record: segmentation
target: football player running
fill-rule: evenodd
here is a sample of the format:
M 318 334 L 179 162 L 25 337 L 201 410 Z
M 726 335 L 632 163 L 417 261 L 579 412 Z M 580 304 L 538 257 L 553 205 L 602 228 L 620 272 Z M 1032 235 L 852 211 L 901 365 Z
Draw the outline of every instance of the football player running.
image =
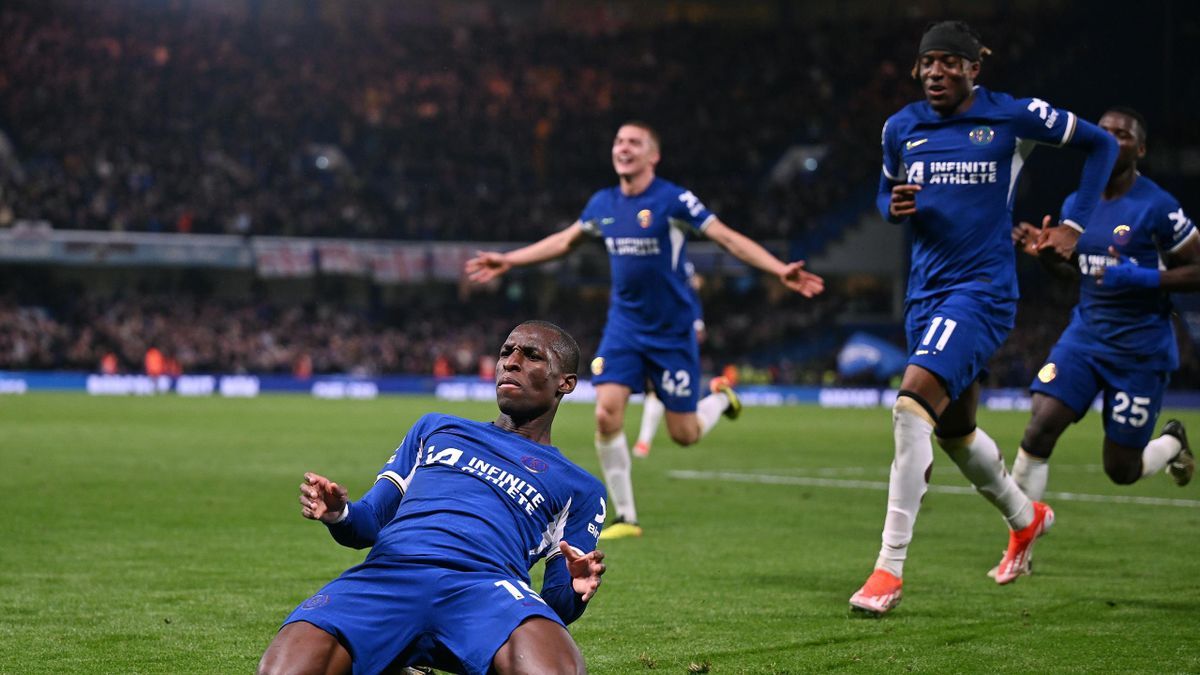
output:
M 901 602 L 904 565 L 933 462 L 932 435 L 977 490 L 1000 511 L 1010 527 L 1009 558 L 1026 554 L 1036 538 L 1053 522 L 1053 513 L 1046 505 L 1029 500 L 1006 471 L 998 445 L 976 425 L 976 409 L 986 362 L 1012 328 L 1017 298 L 1014 251 L 1011 241 L 1013 192 L 1021 166 L 1035 143 L 1083 148 L 1088 154 L 1072 209 L 1063 212 L 1061 225 L 1043 230 L 1036 245 L 1045 254 L 1068 258 L 1080 233 L 1088 225 L 1116 154 L 1116 144 L 1106 132 L 1040 99 L 1018 99 L 974 85 L 988 51 L 967 23 L 949 20 L 930 26 L 921 38 L 913 74 L 921 83 L 925 99 L 908 105 L 888 119 L 883 130 L 883 166 L 876 206 L 888 221 L 910 223 L 913 233 L 905 318 L 909 357 L 893 410 L 894 450 L 881 548 L 868 580 L 850 599 L 851 609 L 879 617 Z M 1014 579 L 1005 571 L 996 580 L 1003 584 Z
M 776 277 L 788 288 L 809 298 L 824 291 L 822 278 L 803 269 L 803 261 L 785 263 L 758 244 L 725 224 L 691 192 L 655 174 L 661 156 L 659 135 L 645 122 L 630 121 L 618 128 L 610 154 L 619 185 L 595 192 L 575 223 L 528 246 L 505 252 L 481 252 L 464 265 L 469 280 L 484 284 L 515 267 L 542 263 L 568 254 L 588 236 L 601 238 L 609 255 L 612 283 L 609 313 L 597 355 L 590 365 L 596 392 L 596 427 L 595 444 L 616 517 L 601 536 L 605 539 L 641 535 L 630 474 L 632 462 L 624 429 L 624 414 L 631 394 L 644 391 L 647 379 L 653 382 L 664 408 L 670 438 L 683 447 L 697 442 L 716 425 L 722 415 L 736 419 L 741 405 L 729 382 L 719 377 L 710 382 L 708 395 L 700 399 L 700 360 L 686 270 L 686 241 L 689 235 L 704 235 L 744 262 Z
M 1080 294 L 1070 322 L 1031 385 L 1032 415 L 1013 466 L 1013 476 L 1026 495 L 1038 501 L 1046 490 L 1051 452 L 1067 427 L 1083 418 L 1098 393 L 1103 392 L 1103 463 L 1105 472 L 1115 484 L 1126 485 L 1166 470 L 1180 487 L 1192 479 L 1195 463 L 1182 422 L 1173 419 L 1165 423 L 1160 436 L 1151 440 L 1170 373 L 1179 367 L 1178 350 L 1171 323 L 1170 291 L 1200 291 L 1200 235 L 1175 198 L 1138 171 L 1138 161 L 1145 156 L 1147 131 L 1143 116 L 1130 108 L 1114 107 L 1105 112 L 1098 124 L 1118 141 L 1119 153 L 1101 200 L 1077 245 Z M 1012 230 L 1014 243 L 1034 256 L 1039 229 L 1024 221 Z M 1029 557 L 1013 560 L 1017 574 L 1029 573 Z M 1072 209 L 1078 196 L 1072 193 L 1063 204 L 1063 213 Z

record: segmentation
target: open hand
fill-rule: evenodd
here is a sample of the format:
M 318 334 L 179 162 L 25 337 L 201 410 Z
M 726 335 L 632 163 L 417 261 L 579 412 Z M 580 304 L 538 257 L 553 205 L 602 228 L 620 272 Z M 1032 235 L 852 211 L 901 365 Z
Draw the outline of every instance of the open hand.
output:
M 302 516 L 309 519 L 330 523 L 336 520 L 340 517 L 348 502 L 348 492 L 344 487 L 320 475 L 307 471 L 304 475 L 304 481 L 300 486 L 300 495 L 299 500 L 302 506 Z
M 476 256 L 465 262 L 464 270 L 469 280 L 475 283 L 485 283 L 506 273 L 513 266 L 507 260 L 504 254 L 499 252 L 493 252 L 477 251 Z
M 1038 237 L 1036 248 L 1039 256 L 1054 256 L 1064 261 L 1070 261 L 1074 253 L 1080 234 L 1077 230 L 1071 227 L 1061 225 L 1052 227 L 1044 227 Z
M 565 558 L 567 568 L 572 577 L 572 586 L 575 592 L 581 595 L 584 602 L 588 601 L 596 592 L 601 582 L 601 576 L 606 572 L 606 565 L 602 562 L 606 554 L 597 549 L 585 554 L 572 547 L 565 541 L 561 541 L 559 547 Z
M 790 289 L 801 294 L 805 297 L 810 298 L 823 292 L 824 288 L 824 281 L 822 277 L 804 270 L 805 261 L 795 261 L 787 264 L 778 276 L 782 283 Z

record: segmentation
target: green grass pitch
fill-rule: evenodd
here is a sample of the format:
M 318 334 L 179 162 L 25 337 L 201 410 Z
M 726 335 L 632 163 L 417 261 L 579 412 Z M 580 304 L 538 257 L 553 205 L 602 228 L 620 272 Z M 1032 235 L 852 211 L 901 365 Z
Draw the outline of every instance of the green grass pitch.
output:
M 1095 413 L 1067 433 L 1056 452 L 1048 490 L 1059 521 L 1036 551 L 1036 575 L 1001 588 L 985 576 L 1007 542 L 1004 523 L 939 452 L 906 569 L 905 601 L 881 621 L 850 617 L 846 600 L 870 572 L 879 544 L 892 444 L 888 410 L 747 409 L 738 422 L 724 422 L 698 446 L 678 449 L 661 434 L 648 460 L 635 460 L 634 476 L 645 537 L 606 543 L 610 571 L 598 596 L 573 630 L 593 673 L 997 672 L 1001 673 L 1200 672 L 1200 483 L 1180 490 L 1162 475 L 1127 488 L 1111 485 L 1100 468 L 1100 424 Z M 414 419 L 432 410 L 491 420 L 495 407 L 409 398 L 331 402 L 296 396 L 266 396 L 256 399 L 96 398 L 79 395 L 34 394 L 0 398 L 0 673 L 250 673 L 283 617 L 299 602 L 364 554 L 336 545 L 318 525 L 300 518 L 296 490 L 305 469 L 323 472 L 361 495 Z M 575 461 L 596 472 L 590 405 L 565 405 L 553 439 Z M 1011 458 L 1028 415 L 984 412 L 980 421 Z M 1200 440 L 1200 412 L 1178 413 Z M 632 406 L 626 428 L 634 430 L 640 409 Z

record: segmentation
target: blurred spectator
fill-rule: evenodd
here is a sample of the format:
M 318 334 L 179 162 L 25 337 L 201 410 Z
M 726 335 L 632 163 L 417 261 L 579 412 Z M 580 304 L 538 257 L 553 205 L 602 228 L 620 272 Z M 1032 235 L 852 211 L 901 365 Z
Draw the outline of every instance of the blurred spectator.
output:
M 155 347 L 151 347 L 145 351 L 144 362 L 144 370 L 145 374 L 151 377 L 158 377 L 164 374 L 165 370 L 164 363 L 164 358 L 162 352 Z
M 647 118 L 662 130 L 672 175 L 679 175 L 723 219 L 755 239 L 796 238 L 819 226 L 817 216 L 848 200 L 854 187 L 877 180 L 879 128 L 887 114 L 918 94 L 906 74 L 914 46 L 894 37 L 906 29 L 892 15 L 873 23 L 715 24 L 657 25 L 591 33 L 520 22 L 473 25 L 413 25 L 382 9 L 333 2 L 289 22 L 231 16 L 198 3 L 147 3 L 141 0 L 14 0 L 0 11 L 0 128 L 11 134 L 17 170 L 0 172 L 0 203 L 19 220 L 46 220 L 57 228 L 417 239 L 532 240 L 571 222 L 594 186 L 612 179 L 603 161 L 577 148 L 603 147 L 623 119 Z M 1004 48 L 1005 57 L 989 68 L 989 86 L 1009 72 L 1021 74 L 1024 91 L 1044 69 L 1025 69 L 1033 32 L 1052 37 L 1058 20 L 1045 12 L 1034 21 L 1009 20 L 988 26 L 988 38 Z M 798 171 L 771 172 L 789 146 L 813 149 Z

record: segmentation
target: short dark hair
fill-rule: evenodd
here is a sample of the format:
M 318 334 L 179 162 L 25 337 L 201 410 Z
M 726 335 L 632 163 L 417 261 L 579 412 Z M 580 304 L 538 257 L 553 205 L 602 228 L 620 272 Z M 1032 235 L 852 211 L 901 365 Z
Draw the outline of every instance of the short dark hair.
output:
M 645 130 L 648 134 L 656 146 L 661 149 L 662 145 L 660 136 L 656 129 L 649 123 L 641 120 L 634 119 L 623 122 L 620 126 L 631 126 Z
M 1106 113 L 1110 112 L 1124 115 L 1132 119 L 1136 122 L 1136 127 L 1135 136 L 1139 143 L 1145 144 L 1148 136 L 1148 130 L 1144 116 L 1138 111 L 1131 107 L 1118 105 L 1107 107 Z
M 542 320 L 529 320 L 521 323 L 516 327 L 527 326 L 533 326 L 546 329 L 555 334 L 551 347 L 561 361 L 563 372 L 574 374 L 578 372 L 580 357 L 580 349 L 576 340 L 562 328 L 550 322 Z

